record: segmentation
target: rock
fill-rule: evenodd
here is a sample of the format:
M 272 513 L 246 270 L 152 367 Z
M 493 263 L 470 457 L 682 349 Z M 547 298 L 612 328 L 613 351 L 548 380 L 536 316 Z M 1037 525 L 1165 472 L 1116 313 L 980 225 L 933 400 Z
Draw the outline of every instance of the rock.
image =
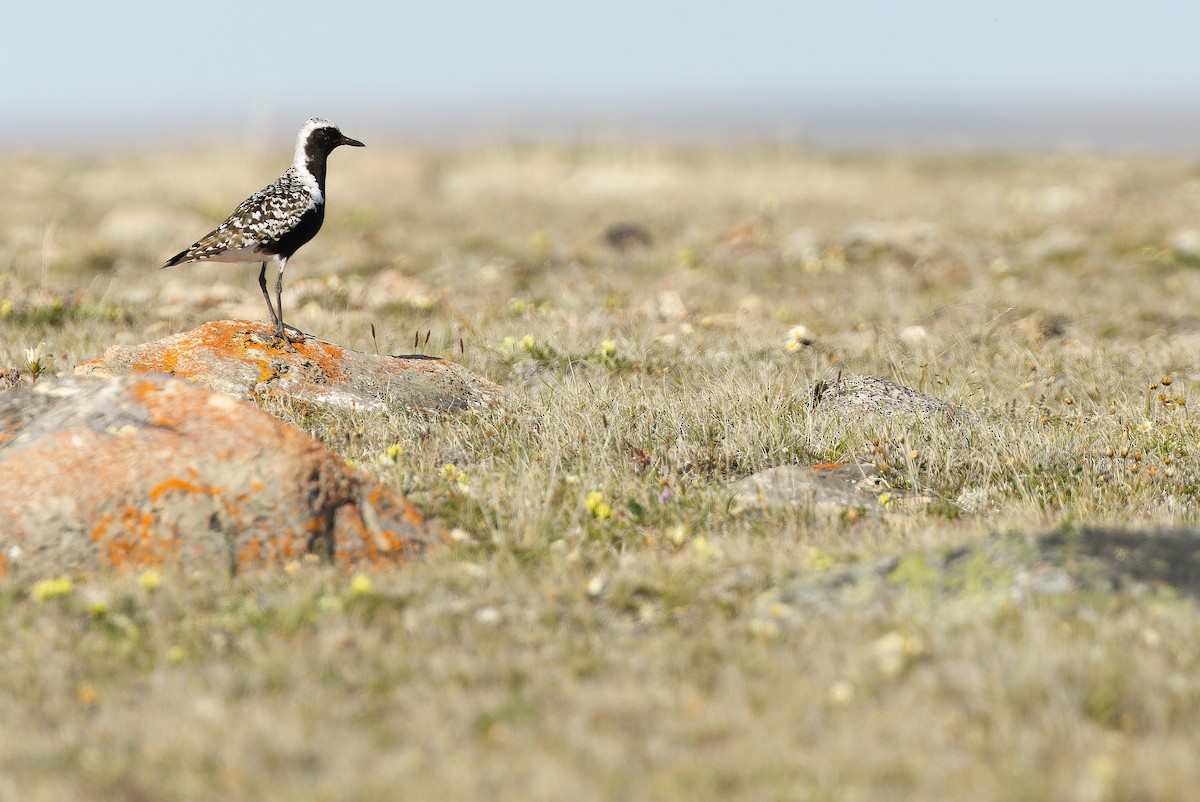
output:
M 1024 256 L 1033 263 L 1068 260 L 1083 254 L 1087 246 L 1087 239 L 1076 230 L 1059 226 L 1054 226 L 1045 231 L 1042 235 L 1026 243 L 1023 249 Z
M 955 506 L 964 514 L 968 515 L 985 513 L 991 509 L 995 502 L 994 498 L 997 494 L 990 487 L 966 487 L 958 494 L 954 501 Z
M 1014 334 L 1035 342 L 1039 342 L 1045 339 L 1054 339 L 1068 335 L 1074 328 L 1072 321 L 1063 315 L 1053 315 L 1038 311 L 1034 311 L 1015 320 L 1008 326 Z
M 661 320 L 676 322 L 684 320 L 688 317 L 689 311 L 687 306 L 679 292 L 672 289 L 666 289 L 658 292 L 655 298 L 654 312 Z
M 718 248 L 733 249 L 757 246 L 758 226 L 757 221 L 747 221 L 734 226 L 720 233 L 714 243 Z
M 1059 216 L 1075 210 L 1089 202 L 1089 194 L 1080 188 L 1062 185 L 1057 185 L 1044 188 L 1032 194 L 1029 204 L 1032 211 L 1043 216 Z
M 927 329 L 923 325 L 914 324 L 902 328 L 898 333 L 898 338 L 902 343 L 910 348 L 915 348 L 927 344 L 929 340 L 929 334 Z
M 841 245 L 847 250 L 890 250 L 911 259 L 927 257 L 935 253 L 944 245 L 944 235 L 936 225 L 920 220 L 910 220 L 902 222 L 866 222 L 857 224 L 844 232 L 840 238 Z
M 1200 531 L 1193 529 L 1138 531 L 1111 529 L 1086 529 L 1040 535 L 1006 534 L 955 547 L 907 552 L 862 565 L 836 566 L 807 577 L 798 578 L 761 594 L 754 604 L 759 615 L 801 621 L 805 614 L 851 609 L 867 615 L 889 615 L 898 604 L 935 605 L 944 612 L 952 602 L 969 611 L 1024 604 L 1041 597 L 1081 593 L 1087 595 L 1121 593 L 1141 595 L 1157 586 L 1194 597 L 1200 596 Z
M 1200 230 L 1193 228 L 1184 228 L 1175 231 L 1170 237 L 1168 243 L 1169 247 L 1177 253 L 1187 257 L 1195 257 L 1200 256 Z
M 420 355 L 395 356 L 360 353 L 309 336 L 295 345 L 295 352 L 272 339 L 273 326 L 266 322 L 226 320 L 208 323 L 188 332 L 139 345 L 110 347 L 101 360 L 86 362 L 76 368 L 77 374 L 108 377 L 160 371 L 188 379 L 211 389 L 244 398 L 285 397 L 333 407 L 354 407 L 370 410 L 414 408 L 454 412 L 490 402 L 498 392 L 497 386 L 448 361 Z
M 384 269 L 372 276 L 359 293 L 353 296 L 355 303 L 359 306 L 375 311 L 394 306 L 404 306 L 412 309 L 427 310 L 433 307 L 437 300 L 435 294 L 425 282 L 394 269 Z
M 213 564 L 236 570 L 279 565 L 311 553 L 348 564 L 398 562 L 420 555 L 444 538 L 407 500 L 366 474 L 354 470 L 316 440 L 247 403 L 160 374 L 106 379 L 81 377 L 39 382 L 31 390 L 0 395 L 0 575 L 45 576 L 106 567 L 135 568 Z
M 943 424 L 955 424 L 969 422 L 970 415 L 960 408 L 942 400 L 880 378 L 863 375 L 844 374 L 816 382 L 811 389 L 811 403 L 813 407 L 852 420 L 874 419 L 908 422 L 920 420 Z
M 853 509 L 877 516 L 880 506 L 879 495 L 888 489 L 888 484 L 878 473 L 875 465 L 863 464 L 822 463 L 810 466 L 783 465 L 756 473 L 737 481 L 731 486 L 736 508 L 744 509 L 761 508 L 792 508 L 806 511 L 818 520 L 832 520 L 840 518 Z
M 640 223 L 628 221 L 621 221 L 610 224 L 602 233 L 602 239 L 609 247 L 620 252 L 639 250 L 644 250 L 652 247 L 654 240 L 652 235 L 648 229 Z
M 781 244 L 781 253 L 784 258 L 799 262 L 804 262 L 810 260 L 819 259 L 821 252 L 821 241 L 816 231 L 810 228 L 801 228 L 793 231 L 784 238 Z

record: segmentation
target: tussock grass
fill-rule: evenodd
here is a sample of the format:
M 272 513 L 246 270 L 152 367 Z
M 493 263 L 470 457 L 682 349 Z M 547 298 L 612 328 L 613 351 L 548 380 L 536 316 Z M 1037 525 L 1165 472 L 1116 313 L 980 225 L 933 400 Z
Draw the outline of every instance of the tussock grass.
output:
M 996 606 L 960 601 L 802 616 L 763 614 L 754 602 L 782 582 L 912 549 L 969 543 L 994 533 L 1105 524 L 1140 527 L 1196 524 L 1200 431 L 1196 416 L 1199 275 L 1193 246 L 1200 173 L 1193 163 L 1082 157 L 851 155 L 766 147 L 727 151 L 605 146 L 424 152 L 372 149 L 332 165 L 327 227 L 288 267 L 289 322 L 358 350 L 445 355 L 505 386 L 499 405 L 455 416 L 330 412 L 279 403 L 271 409 L 402 492 L 456 533 L 460 544 L 426 562 L 356 582 L 342 570 L 301 562 L 282 573 L 229 577 L 168 572 L 156 588 L 134 576 L 77 576 L 65 595 L 0 587 L 0 799 L 185 798 L 434 798 L 1189 799 L 1197 783 L 1196 602 L 1161 587 L 1141 596 L 1079 593 Z M 11 189 L 0 203 L 4 365 L 25 370 L 26 351 L 42 341 L 55 369 L 67 370 L 118 340 L 161 336 L 215 317 L 263 316 L 253 269 L 225 264 L 158 272 L 157 265 L 277 171 L 269 159 L 244 154 L 204 153 L 5 163 Z M 768 466 L 858 460 L 877 465 L 899 497 L 922 499 L 877 516 L 820 525 L 801 510 L 736 511 L 728 483 Z M 882 376 L 965 409 L 967 424 L 850 419 L 809 403 L 812 382 L 840 371 Z M 653 233 L 651 248 L 617 253 L 602 242 L 604 228 L 625 219 Z M 420 285 L 404 298 L 372 299 L 368 282 L 392 269 Z

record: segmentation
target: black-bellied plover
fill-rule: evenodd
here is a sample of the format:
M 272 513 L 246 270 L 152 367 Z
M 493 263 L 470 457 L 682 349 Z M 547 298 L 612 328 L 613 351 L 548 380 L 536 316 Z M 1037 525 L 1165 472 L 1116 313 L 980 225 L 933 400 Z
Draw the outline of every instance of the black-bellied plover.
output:
M 327 158 L 334 149 L 342 145 L 362 147 L 363 143 L 345 136 L 333 122 L 320 118 L 312 118 L 305 123 L 297 137 L 294 162 L 276 181 L 255 193 L 240 204 L 221 225 L 166 262 L 163 268 L 185 263 L 203 261 L 238 262 L 261 262 L 259 283 L 281 340 L 289 344 L 283 321 L 281 295 L 284 271 L 288 261 L 297 250 L 315 236 L 322 226 L 325 210 L 325 185 Z M 278 264 L 274 305 L 267 288 L 266 267 L 272 257 Z

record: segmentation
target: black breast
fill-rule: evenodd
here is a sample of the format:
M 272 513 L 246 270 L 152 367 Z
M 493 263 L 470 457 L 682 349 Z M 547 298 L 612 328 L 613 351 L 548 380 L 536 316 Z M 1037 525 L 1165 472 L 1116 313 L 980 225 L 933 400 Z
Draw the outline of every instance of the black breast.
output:
M 325 203 L 320 203 L 304 212 L 295 226 L 272 242 L 261 246 L 261 250 L 266 253 L 283 257 L 288 259 L 301 247 L 313 238 L 319 231 L 323 223 L 325 208 Z

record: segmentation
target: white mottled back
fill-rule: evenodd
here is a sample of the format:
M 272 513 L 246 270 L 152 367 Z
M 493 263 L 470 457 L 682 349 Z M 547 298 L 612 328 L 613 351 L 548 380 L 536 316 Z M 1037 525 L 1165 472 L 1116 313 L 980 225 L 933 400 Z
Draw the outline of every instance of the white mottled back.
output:
M 253 261 L 279 255 L 287 257 L 316 234 L 323 220 L 324 192 L 319 179 L 310 169 L 310 164 L 317 163 L 323 180 L 324 162 L 331 139 L 318 137 L 318 142 L 312 141 L 314 132 L 327 129 L 336 134 L 336 140 L 342 139 L 339 127 L 327 119 L 314 117 L 308 120 L 298 132 L 293 164 L 274 182 L 255 193 L 240 204 L 222 224 L 166 263 L 163 267 L 194 261 Z M 293 236 L 299 230 L 300 238 Z

